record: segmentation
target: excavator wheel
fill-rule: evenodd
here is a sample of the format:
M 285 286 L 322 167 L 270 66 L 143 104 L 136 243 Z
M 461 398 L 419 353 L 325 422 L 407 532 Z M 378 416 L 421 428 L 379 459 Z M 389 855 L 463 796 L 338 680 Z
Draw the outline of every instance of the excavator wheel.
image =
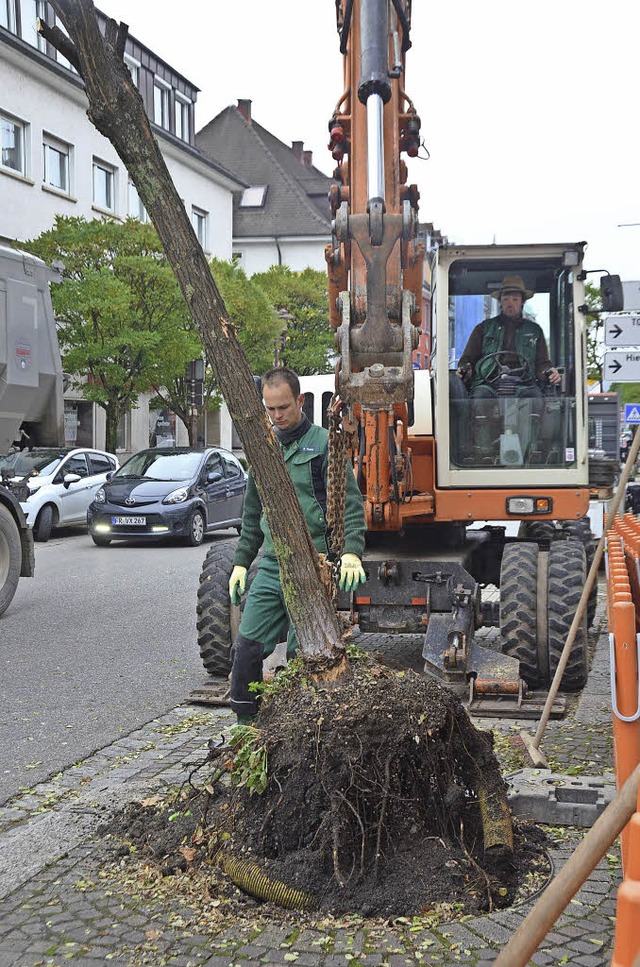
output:
M 543 549 L 547 549 L 552 541 L 556 538 L 557 532 L 553 520 L 536 520 L 534 521 L 522 521 L 519 528 L 518 535 L 519 540 L 536 542 Z
M 587 518 L 575 520 L 562 521 L 560 536 L 581 542 L 584 546 L 586 557 L 586 568 L 588 573 L 595 555 L 596 541 Z M 593 625 L 596 610 L 598 594 L 598 585 L 596 579 L 590 593 L 587 606 L 587 624 L 589 628 Z
M 534 688 L 546 682 L 548 668 L 540 669 L 537 644 L 537 585 L 539 549 L 536 543 L 513 542 L 505 545 L 501 564 L 500 583 L 500 627 L 503 652 L 520 661 L 520 674 L 530 688 Z
M 573 540 L 561 540 L 553 543 L 549 549 L 547 584 L 547 636 L 549 663 L 549 677 L 553 678 L 582 593 L 586 578 L 586 560 L 584 548 L 581 542 Z M 577 691 L 586 685 L 588 671 L 587 618 L 586 612 L 577 632 L 560 686 L 563 691 Z
M 199 650 L 205 670 L 212 676 L 227 677 L 231 669 L 231 646 L 239 625 L 243 605 L 246 598 L 246 592 L 239 607 L 231 605 L 228 588 L 237 541 L 233 539 L 211 544 L 203 563 L 197 595 L 197 633 Z M 256 569 L 255 561 L 248 573 L 246 591 L 248 591 Z

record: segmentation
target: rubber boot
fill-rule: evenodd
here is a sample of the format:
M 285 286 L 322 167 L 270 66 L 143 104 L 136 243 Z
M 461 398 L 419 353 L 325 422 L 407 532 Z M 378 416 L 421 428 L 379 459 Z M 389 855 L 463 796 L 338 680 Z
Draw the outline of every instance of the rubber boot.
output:
M 236 638 L 233 647 L 233 659 L 230 688 L 230 704 L 238 718 L 238 724 L 249 724 L 258 712 L 259 697 L 248 689 L 250 682 L 262 682 L 263 644 L 256 640 L 246 638 L 239 634 Z

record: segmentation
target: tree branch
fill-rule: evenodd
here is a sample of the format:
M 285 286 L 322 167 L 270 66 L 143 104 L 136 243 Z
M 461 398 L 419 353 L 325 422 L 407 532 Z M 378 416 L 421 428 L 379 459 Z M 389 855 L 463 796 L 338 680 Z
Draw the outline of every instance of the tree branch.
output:
M 36 23 L 37 32 L 43 36 L 45 40 L 58 50 L 73 66 L 81 74 L 81 65 L 76 48 L 72 41 L 56 26 L 49 26 L 42 18 L 37 18 Z

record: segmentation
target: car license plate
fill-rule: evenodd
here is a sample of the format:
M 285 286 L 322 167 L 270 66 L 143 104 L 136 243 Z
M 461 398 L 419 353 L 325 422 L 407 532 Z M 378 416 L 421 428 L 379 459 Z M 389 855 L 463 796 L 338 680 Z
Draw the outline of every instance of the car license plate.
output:
M 142 526 L 146 525 L 146 517 L 142 516 L 112 516 L 111 521 L 112 525 L 133 526 Z

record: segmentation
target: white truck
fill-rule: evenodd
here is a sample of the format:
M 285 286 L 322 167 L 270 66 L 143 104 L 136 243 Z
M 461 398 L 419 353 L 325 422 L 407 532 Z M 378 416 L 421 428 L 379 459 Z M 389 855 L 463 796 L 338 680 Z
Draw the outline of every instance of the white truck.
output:
M 14 447 L 33 446 L 60 446 L 64 441 L 63 375 L 49 285 L 58 278 L 57 270 L 48 268 L 43 261 L 26 252 L 0 245 L 0 455 L 7 455 Z M 11 473 L 2 474 L 2 460 L 0 456 L 0 616 L 6 610 L 14 596 L 19 578 L 34 576 L 33 536 L 18 502 L 25 497 L 26 484 L 10 482 Z

